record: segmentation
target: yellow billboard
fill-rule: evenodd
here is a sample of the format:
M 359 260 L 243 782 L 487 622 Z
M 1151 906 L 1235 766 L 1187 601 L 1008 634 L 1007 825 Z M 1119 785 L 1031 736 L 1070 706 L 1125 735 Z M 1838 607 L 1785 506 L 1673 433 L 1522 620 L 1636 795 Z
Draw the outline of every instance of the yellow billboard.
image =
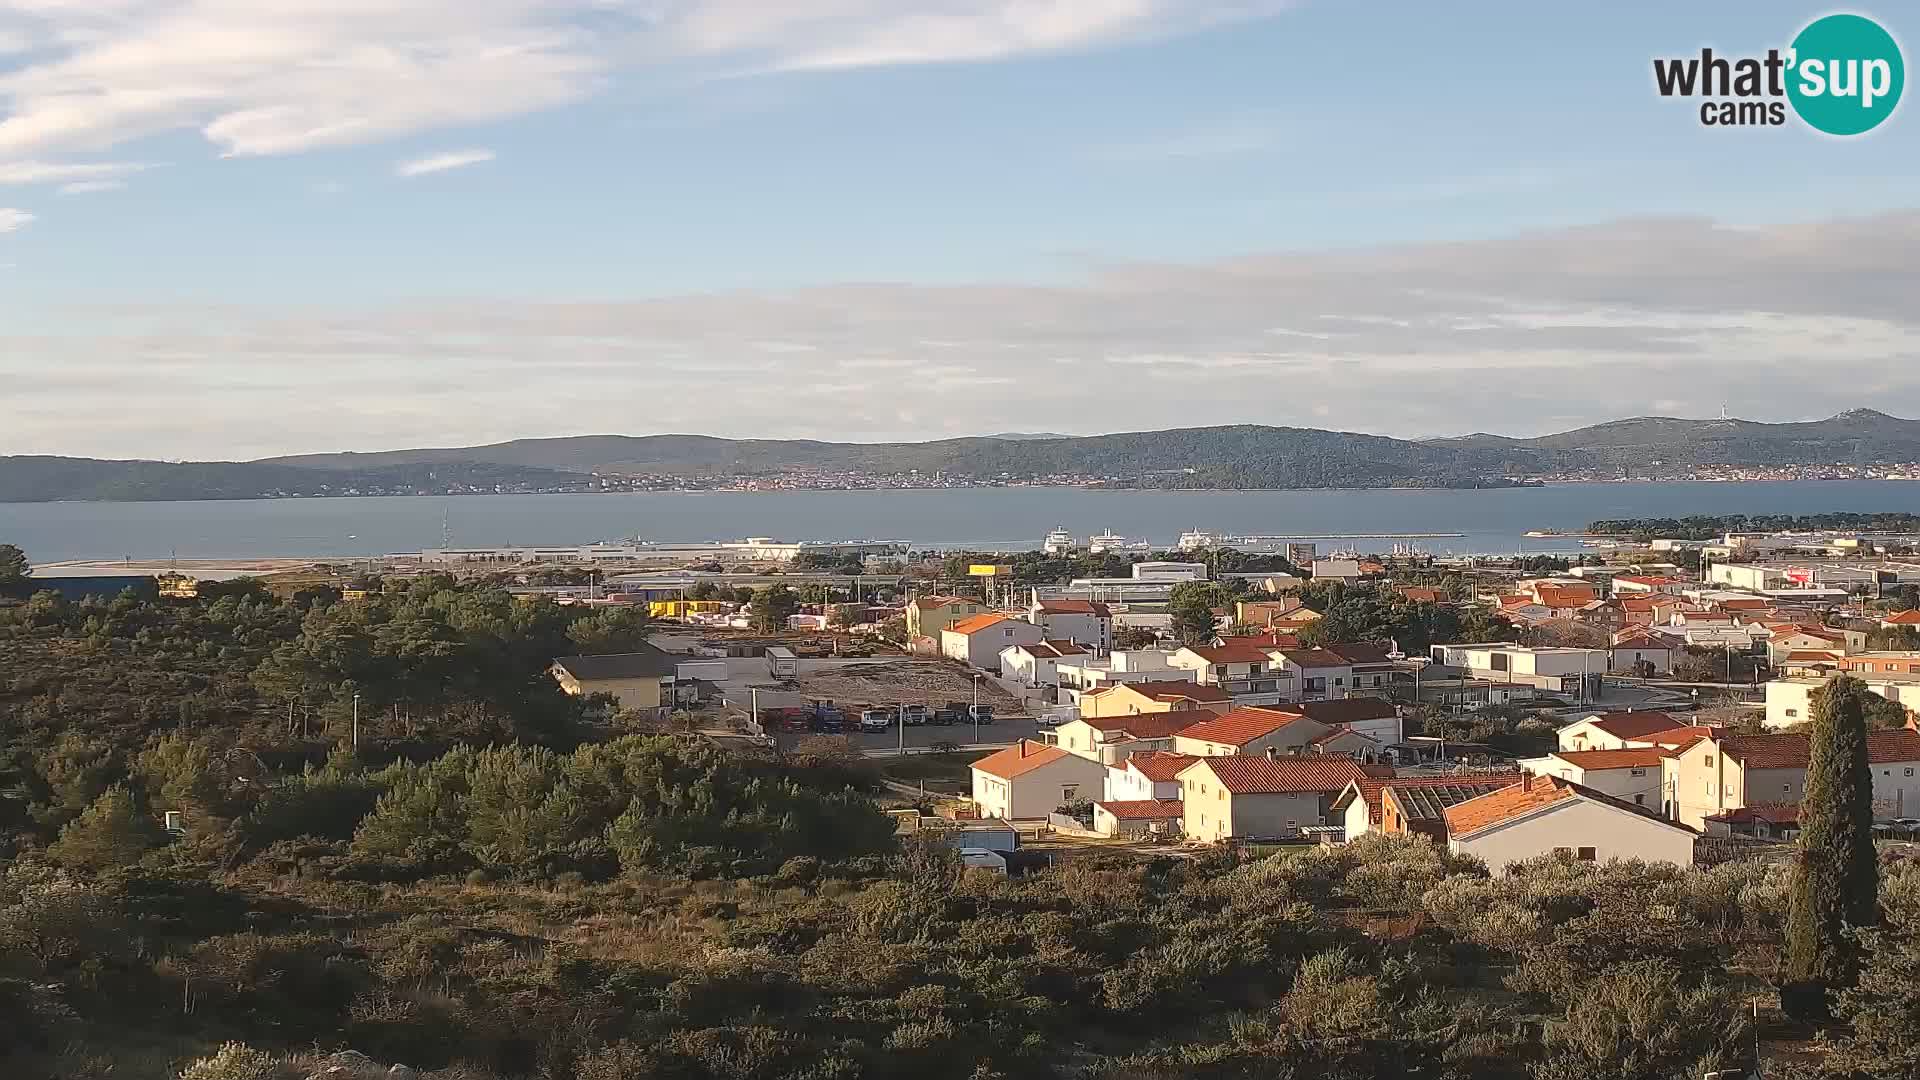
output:
M 1003 564 L 972 564 L 969 568 L 969 575 L 977 577 L 988 577 L 1005 576 L 1011 574 L 1011 566 Z

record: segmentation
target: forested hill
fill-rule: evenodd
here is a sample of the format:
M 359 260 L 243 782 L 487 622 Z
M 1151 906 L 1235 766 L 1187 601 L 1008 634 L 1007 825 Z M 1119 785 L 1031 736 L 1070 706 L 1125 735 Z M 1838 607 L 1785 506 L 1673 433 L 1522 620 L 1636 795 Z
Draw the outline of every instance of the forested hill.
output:
M 1303 428 L 1238 425 L 1087 436 L 988 436 L 913 443 L 839 443 L 804 440 L 739 440 L 697 435 L 599 435 L 517 440 L 483 446 L 290 456 L 247 462 L 183 463 L 0 456 L 0 500 L 240 498 L 287 494 L 379 493 L 585 487 L 593 474 L 713 480 L 804 471 L 880 475 L 918 471 L 987 480 L 1070 476 L 1099 478 L 1115 486 L 1157 488 L 1481 487 L 1506 485 L 1514 477 L 1587 469 L 1639 468 L 1658 460 L 1666 467 L 1920 462 L 1920 422 L 1857 409 L 1824 420 L 1788 424 L 1644 417 L 1527 439 L 1485 434 L 1421 441 Z

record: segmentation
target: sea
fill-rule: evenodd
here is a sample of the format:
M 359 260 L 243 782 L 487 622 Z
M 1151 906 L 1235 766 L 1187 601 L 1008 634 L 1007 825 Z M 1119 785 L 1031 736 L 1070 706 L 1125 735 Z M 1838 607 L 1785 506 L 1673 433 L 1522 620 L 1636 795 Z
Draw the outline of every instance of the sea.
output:
M 1920 482 L 1845 480 L 1757 482 L 1609 482 L 1482 490 L 1395 489 L 1244 491 L 1130 491 L 1017 487 L 909 490 L 354 497 L 216 501 L 0 503 L 0 543 L 18 544 L 34 561 L 366 557 L 450 546 L 567 545 L 636 538 L 659 542 L 698 542 L 764 536 L 787 540 L 901 539 L 921 548 L 1016 550 L 1037 548 L 1048 531 L 1064 527 L 1082 540 L 1105 531 L 1166 549 L 1185 531 L 1198 529 L 1230 535 L 1312 539 L 1323 553 L 1344 548 L 1383 553 L 1399 542 L 1436 554 L 1573 553 L 1584 549 L 1576 536 L 1527 537 L 1528 530 L 1578 531 L 1596 519 L 1738 513 L 1920 512 Z M 1399 539 L 1401 534 L 1458 534 Z

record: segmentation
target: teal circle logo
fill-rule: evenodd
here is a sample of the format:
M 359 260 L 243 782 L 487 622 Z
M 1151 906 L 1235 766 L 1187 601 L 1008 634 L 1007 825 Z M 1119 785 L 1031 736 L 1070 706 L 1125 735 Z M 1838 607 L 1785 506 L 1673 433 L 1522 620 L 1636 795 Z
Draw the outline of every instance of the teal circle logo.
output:
M 1787 94 L 1794 111 L 1810 126 L 1829 135 L 1852 136 L 1868 132 L 1886 120 L 1896 109 L 1904 86 L 1904 64 L 1897 41 L 1872 19 L 1852 14 L 1833 14 L 1818 19 L 1801 30 L 1792 43 Z

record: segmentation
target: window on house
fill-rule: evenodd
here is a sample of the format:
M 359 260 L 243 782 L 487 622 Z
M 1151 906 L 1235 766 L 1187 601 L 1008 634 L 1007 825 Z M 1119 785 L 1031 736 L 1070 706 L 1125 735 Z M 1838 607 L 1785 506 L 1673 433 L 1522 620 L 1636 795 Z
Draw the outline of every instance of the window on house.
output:
M 1578 849 L 1578 859 L 1582 861 L 1595 861 L 1597 857 L 1596 847 L 1584 846 Z
M 1573 849 L 1569 847 L 1556 847 L 1554 850 L 1556 855 L 1565 856 L 1571 856 L 1573 853 Z
M 1710 767 L 1714 765 L 1714 757 L 1711 753 L 1704 756 L 1704 765 Z
M 1785 715 L 1789 717 L 1794 717 L 1798 716 L 1798 710 L 1795 708 L 1787 708 L 1785 711 Z
M 1911 767 L 1904 768 L 1904 777 L 1915 777 L 1915 768 Z
M 1077 785 L 1062 785 L 1062 803 L 1070 803 L 1075 801 L 1077 796 Z
M 1783 784 L 1782 789 L 1783 793 L 1791 793 L 1792 789 L 1792 785 L 1790 784 Z
M 1225 793 L 1224 789 L 1217 794 L 1218 801 L 1224 801 Z

